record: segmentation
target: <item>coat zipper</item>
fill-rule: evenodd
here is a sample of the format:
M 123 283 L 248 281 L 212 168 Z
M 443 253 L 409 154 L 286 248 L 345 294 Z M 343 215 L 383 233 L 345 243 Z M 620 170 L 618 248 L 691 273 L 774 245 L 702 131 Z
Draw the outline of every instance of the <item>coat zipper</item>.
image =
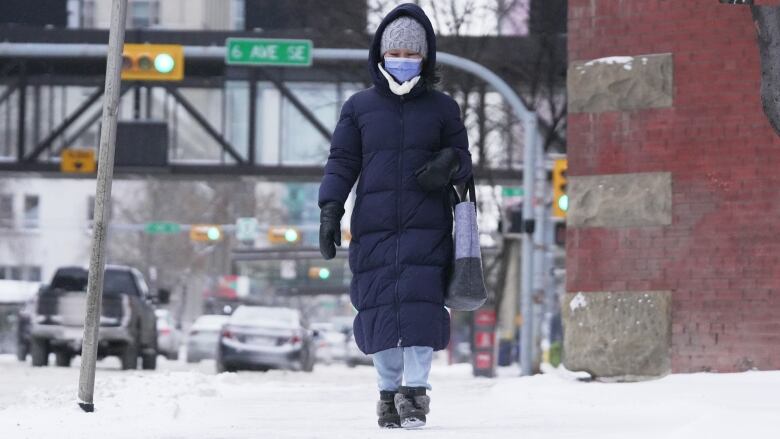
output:
M 404 119 L 403 117 L 404 97 L 401 95 L 399 111 L 401 130 L 401 141 L 399 147 L 398 170 L 398 176 L 399 190 L 397 200 L 397 215 L 398 227 L 396 243 L 396 256 L 395 260 L 396 266 L 396 281 L 394 294 L 395 298 L 397 327 L 399 339 L 398 338 L 397 347 L 402 347 L 402 342 L 400 316 L 400 300 L 398 295 L 398 291 L 401 273 L 400 266 L 400 243 L 402 230 L 401 199 L 403 191 L 403 159 L 404 137 Z

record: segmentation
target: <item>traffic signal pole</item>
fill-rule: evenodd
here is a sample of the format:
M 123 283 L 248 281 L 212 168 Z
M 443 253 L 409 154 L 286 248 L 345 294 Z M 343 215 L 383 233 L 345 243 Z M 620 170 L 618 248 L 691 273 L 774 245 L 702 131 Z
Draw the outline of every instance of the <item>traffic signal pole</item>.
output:
M 87 305 L 82 347 L 82 360 L 79 379 L 78 404 L 86 412 L 94 412 L 94 389 L 98 342 L 99 321 L 101 313 L 101 299 L 103 287 L 103 277 L 106 259 L 106 241 L 109 224 L 109 211 L 112 183 L 119 97 L 121 65 L 127 10 L 127 0 L 113 0 L 112 6 L 102 118 L 94 214 L 95 212 L 87 292 Z

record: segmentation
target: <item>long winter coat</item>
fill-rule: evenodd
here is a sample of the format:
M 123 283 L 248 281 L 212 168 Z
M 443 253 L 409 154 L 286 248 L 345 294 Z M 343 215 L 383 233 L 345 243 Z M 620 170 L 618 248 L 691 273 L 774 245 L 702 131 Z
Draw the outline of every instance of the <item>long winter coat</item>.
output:
M 417 183 L 414 172 L 432 158 L 437 150 L 452 147 L 458 152 L 460 167 L 453 180 L 457 185 L 471 176 L 471 161 L 466 133 L 457 103 L 450 97 L 432 88 L 432 81 L 436 60 L 436 42 L 431 23 L 420 8 L 412 4 L 404 4 L 391 11 L 377 29 L 369 54 L 369 69 L 373 79 L 373 87 L 356 93 L 344 104 L 334 135 L 319 194 L 319 205 L 332 201 L 344 203 L 358 177 L 355 206 L 352 213 L 349 262 L 353 277 L 350 290 L 351 300 L 358 312 L 354 325 L 355 339 L 360 349 L 368 354 L 399 346 L 428 346 L 438 350 L 445 348 L 449 340 L 449 314 L 443 305 L 448 276 L 453 259 L 452 226 L 452 208 L 448 190 L 425 192 Z M 377 65 L 382 59 L 380 48 L 382 32 L 391 21 L 402 15 L 412 16 L 426 28 L 428 53 L 424 61 L 422 79 L 408 94 L 399 97 L 391 92 Z

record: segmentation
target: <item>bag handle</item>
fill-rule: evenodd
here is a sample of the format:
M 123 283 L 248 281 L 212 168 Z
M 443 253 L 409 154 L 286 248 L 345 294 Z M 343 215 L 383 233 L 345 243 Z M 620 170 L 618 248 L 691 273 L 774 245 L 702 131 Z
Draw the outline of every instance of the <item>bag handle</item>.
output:
M 450 186 L 451 191 L 454 195 L 454 197 L 457 201 L 457 203 L 462 202 L 467 199 L 475 204 L 475 210 L 477 206 L 476 192 L 475 187 L 475 181 L 473 175 L 465 182 L 464 190 L 462 195 L 455 186 L 451 185 Z

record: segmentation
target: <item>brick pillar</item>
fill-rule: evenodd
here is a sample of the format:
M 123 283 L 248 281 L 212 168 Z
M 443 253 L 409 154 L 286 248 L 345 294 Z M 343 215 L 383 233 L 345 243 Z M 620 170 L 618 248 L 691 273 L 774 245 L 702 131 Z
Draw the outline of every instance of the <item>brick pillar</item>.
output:
M 760 67 L 756 35 L 749 9 L 708 0 L 569 0 L 568 146 L 570 208 L 567 237 L 567 295 L 564 308 L 566 366 L 591 371 L 595 376 L 627 379 L 658 376 L 671 372 L 717 371 L 724 372 L 780 368 L 780 172 L 780 143 L 762 112 L 760 93 Z

